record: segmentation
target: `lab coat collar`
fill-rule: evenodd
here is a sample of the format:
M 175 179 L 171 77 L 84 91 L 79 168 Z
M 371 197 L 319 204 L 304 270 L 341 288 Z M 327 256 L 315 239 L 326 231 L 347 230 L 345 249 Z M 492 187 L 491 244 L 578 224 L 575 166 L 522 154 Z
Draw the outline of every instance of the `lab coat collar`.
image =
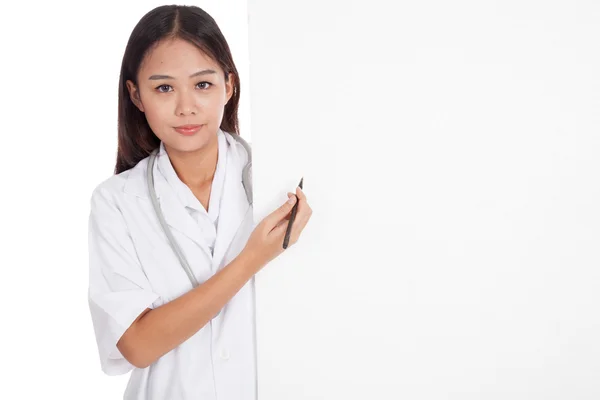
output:
M 210 250 L 202 238 L 199 226 L 188 213 L 176 193 L 158 169 L 158 158 L 154 165 L 155 190 L 165 219 L 170 227 L 182 233 L 200 247 L 212 262 L 213 272 L 222 267 L 222 263 L 231 244 L 243 222 L 251 213 L 242 182 L 242 171 L 247 160 L 247 156 L 243 146 L 233 139 L 229 133 L 223 131 L 228 144 L 228 155 L 226 159 L 226 170 L 221 200 L 214 253 L 211 258 Z M 146 173 L 149 158 L 147 157 L 130 170 L 124 188 L 126 193 L 149 200 L 146 178 Z M 189 264 L 194 264 L 192 260 L 188 260 Z
M 226 163 L 228 151 L 228 143 L 222 130 L 219 129 L 217 135 L 218 155 L 216 169 L 212 183 L 208 212 L 189 188 L 179 178 L 170 161 L 163 142 L 160 143 L 159 150 L 156 161 L 159 171 L 166 179 L 169 184 L 176 193 L 181 203 L 185 206 L 193 209 L 207 215 L 214 224 L 219 212 L 219 204 L 221 199 L 224 177 L 226 170 Z
M 231 137 L 231 134 L 225 133 L 228 144 L 229 151 L 226 161 L 227 165 L 221 201 L 215 246 L 213 260 L 213 273 L 223 267 L 223 262 L 230 247 L 245 220 L 252 217 L 251 207 L 248 201 L 242 182 L 242 171 L 246 164 L 248 157 L 245 150 L 241 144 Z

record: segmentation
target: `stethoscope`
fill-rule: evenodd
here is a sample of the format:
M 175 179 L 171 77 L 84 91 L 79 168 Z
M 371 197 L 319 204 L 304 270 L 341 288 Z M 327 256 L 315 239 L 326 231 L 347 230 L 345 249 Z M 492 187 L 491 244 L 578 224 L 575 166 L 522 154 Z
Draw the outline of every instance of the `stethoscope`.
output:
M 153 170 L 155 162 L 160 147 L 151 152 L 148 163 L 147 178 L 148 189 L 155 212 L 172 248 L 192 283 L 193 287 L 197 287 L 199 284 L 192 272 L 190 266 L 185 258 L 181 249 L 174 237 L 166 222 L 163 214 L 158 203 L 154 182 Z M 237 134 L 230 134 L 237 142 L 242 144 L 248 155 L 248 160 L 242 172 L 242 182 L 249 204 L 253 205 L 252 186 L 252 156 L 249 144 Z

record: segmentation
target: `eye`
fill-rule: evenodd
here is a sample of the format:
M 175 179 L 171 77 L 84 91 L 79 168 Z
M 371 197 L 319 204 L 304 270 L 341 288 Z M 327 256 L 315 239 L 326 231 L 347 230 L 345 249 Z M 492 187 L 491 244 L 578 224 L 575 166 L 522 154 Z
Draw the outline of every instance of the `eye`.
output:
M 162 93 L 166 93 L 165 92 L 160 90 L 160 88 L 167 87 L 171 87 L 170 85 L 164 84 L 162 85 L 160 85 L 155 88 L 157 90 Z
M 161 93 L 167 93 L 168 91 L 161 90 L 161 88 L 171 88 L 171 85 L 165 84 L 163 84 L 158 86 L 154 89 Z M 197 84 L 197 86 L 200 85 L 204 84 L 208 85 L 201 89 L 205 90 L 210 89 L 208 88 L 214 84 L 211 83 L 206 81 L 202 81 Z
M 209 85 L 205 87 L 205 90 L 209 88 L 211 85 L 212 87 L 212 83 L 204 81 L 203 82 L 199 82 L 197 85 L 205 84 Z

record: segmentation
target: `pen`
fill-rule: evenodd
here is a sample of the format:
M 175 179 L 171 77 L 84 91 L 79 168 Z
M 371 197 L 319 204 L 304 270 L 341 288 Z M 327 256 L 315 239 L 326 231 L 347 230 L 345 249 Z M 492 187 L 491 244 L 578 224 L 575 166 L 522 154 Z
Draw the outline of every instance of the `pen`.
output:
M 294 222 L 297 212 L 298 201 L 292 208 L 291 214 L 286 231 L 283 244 L 283 249 L 287 249 L 287 248 L 289 244 L 290 236 L 293 222 Z M 303 178 L 302 178 L 298 186 L 301 190 L 303 187 Z

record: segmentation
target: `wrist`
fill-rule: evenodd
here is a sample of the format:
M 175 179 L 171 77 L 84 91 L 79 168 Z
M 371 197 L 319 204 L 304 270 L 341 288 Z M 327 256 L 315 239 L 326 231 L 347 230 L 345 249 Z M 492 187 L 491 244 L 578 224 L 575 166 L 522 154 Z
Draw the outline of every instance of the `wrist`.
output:
M 245 268 L 250 269 L 253 274 L 261 270 L 265 263 L 261 261 L 258 253 L 248 248 L 244 248 L 238 257 L 241 263 Z

